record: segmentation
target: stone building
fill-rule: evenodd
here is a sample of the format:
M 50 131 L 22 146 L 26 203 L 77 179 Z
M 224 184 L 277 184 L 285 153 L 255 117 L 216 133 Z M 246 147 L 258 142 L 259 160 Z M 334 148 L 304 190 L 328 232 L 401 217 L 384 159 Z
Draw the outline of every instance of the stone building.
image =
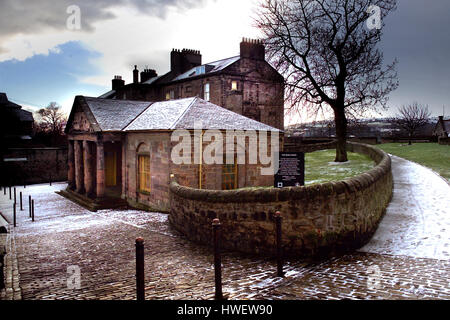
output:
M 202 57 L 199 51 L 186 49 L 172 51 L 170 57 L 170 71 L 159 77 L 155 70 L 147 69 L 139 73 L 136 65 L 133 71 L 133 83 L 126 85 L 120 76 L 115 76 L 112 82 L 112 90 L 99 97 L 100 98 L 137 100 L 144 101 L 161 101 L 192 97 L 199 97 L 234 112 L 279 129 L 284 130 L 284 79 L 265 59 L 265 47 L 260 40 L 243 39 L 240 45 L 240 55 L 205 64 L 202 64 Z
M 5 93 L 0 93 L 0 134 L 2 145 L 8 147 L 20 145 L 23 145 L 24 141 L 30 141 L 33 133 L 33 125 L 34 119 L 32 113 L 21 108 L 23 107 L 10 101 Z
M 215 130 L 223 133 L 227 130 L 233 130 L 237 136 L 245 136 L 247 130 L 268 136 L 269 153 L 276 150 L 276 146 L 271 144 L 272 138 L 276 139 L 278 145 L 282 135 L 280 130 L 238 114 L 197 97 L 157 102 L 96 98 L 76 96 L 65 131 L 69 139 L 68 162 L 68 189 L 61 193 L 93 210 L 127 203 L 134 207 L 141 207 L 164 211 L 169 210 L 169 182 L 172 175 L 181 185 L 204 189 L 230 189 L 259 186 L 269 186 L 273 184 L 273 175 L 263 175 L 260 170 L 267 165 L 258 159 L 256 163 L 232 164 L 206 164 L 198 156 L 208 144 L 204 135 L 206 130 Z M 182 163 L 174 161 L 172 154 L 180 142 L 173 139 L 173 135 L 176 130 L 183 130 L 191 139 L 182 142 L 184 146 L 188 145 L 192 151 L 189 155 L 189 161 Z M 248 159 L 251 157 L 249 146 L 254 136 L 242 140 L 232 139 L 234 157 L 243 156 Z M 231 141 L 224 141 L 224 150 Z M 224 153 L 215 155 L 223 158 Z M 197 130 L 199 120 L 201 129 Z
M 446 138 L 450 137 L 450 119 L 445 121 L 443 116 L 439 116 L 438 122 L 437 123 L 433 131 L 433 135 L 438 137 L 439 138 Z

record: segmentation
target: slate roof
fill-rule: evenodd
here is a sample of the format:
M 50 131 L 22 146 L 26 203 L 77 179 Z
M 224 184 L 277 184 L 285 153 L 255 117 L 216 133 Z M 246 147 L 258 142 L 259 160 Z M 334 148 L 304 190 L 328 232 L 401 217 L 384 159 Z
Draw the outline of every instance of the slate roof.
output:
M 216 72 L 221 71 L 226 68 L 240 59 L 240 56 L 236 56 L 234 57 L 228 58 L 205 64 L 201 66 L 200 67 L 205 67 L 205 73 L 203 74 L 210 74 Z M 183 80 L 188 78 L 192 78 L 200 75 L 195 73 L 198 67 L 195 67 L 178 76 L 173 79 L 172 81 Z
M 24 110 L 23 110 L 21 106 L 13 102 L 9 101 L 6 94 L 4 93 L 0 93 L 0 108 L 8 108 L 5 110 L 7 110 L 12 114 L 13 114 L 15 118 L 22 122 L 33 122 L 34 120 L 32 113 L 28 111 Z
M 111 90 L 98 97 L 99 98 L 106 98 L 104 99 L 108 98 L 111 99 L 115 97 L 116 90 Z
M 92 113 L 94 124 L 99 127 L 100 131 L 122 131 L 126 132 L 137 131 L 167 130 L 184 129 L 195 129 L 195 123 L 201 123 L 201 129 L 234 130 L 280 131 L 280 130 L 238 114 L 201 99 L 197 97 L 159 102 L 116 100 L 84 97 L 87 106 Z
M 124 128 L 141 113 L 151 104 L 151 102 L 108 99 L 104 99 L 88 97 L 85 97 L 85 100 L 97 122 L 102 132 L 103 131 L 120 131 Z
M 448 132 L 449 134 L 450 132 L 450 120 L 443 120 L 444 131 Z
M 199 98 L 195 98 L 195 102 L 191 104 L 176 124 L 174 128 L 177 129 L 194 129 L 194 123 L 201 121 L 202 125 L 202 128 L 206 129 L 229 130 L 246 130 L 269 131 L 280 131 L 280 130 L 252 119 L 246 117 Z
M 15 111 L 20 121 L 31 122 L 35 121 L 34 120 L 33 116 L 31 112 L 24 110 L 20 109 Z

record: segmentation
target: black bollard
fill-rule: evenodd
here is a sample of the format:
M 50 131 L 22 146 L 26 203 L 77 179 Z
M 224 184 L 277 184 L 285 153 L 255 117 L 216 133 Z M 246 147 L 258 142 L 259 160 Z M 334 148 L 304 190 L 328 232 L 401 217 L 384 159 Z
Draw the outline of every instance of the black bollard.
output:
M 214 219 L 212 223 L 213 230 L 214 244 L 214 257 L 215 279 L 215 300 L 223 300 L 222 283 L 221 260 L 221 254 L 220 243 L 221 237 L 220 232 L 221 224 L 219 219 Z
M 144 262 L 144 239 L 140 238 L 137 238 L 135 243 L 136 249 L 136 292 L 137 300 L 140 301 L 144 301 L 145 299 L 145 285 Z
M 276 231 L 276 236 L 277 256 L 277 276 L 280 277 L 284 277 L 283 267 L 282 248 L 282 217 L 280 212 L 279 211 L 275 213 Z
M 32 217 L 31 215 L 32 221 L 32 222 L 36 221 L 33 219 L 35 218 L 34 213 L 34 198 L 31 203 L 32 204 L 31 209 L 32 207 L 31 213 Z
M 13 222 L 15 228 L 16 226 L 16 204 L 14 201 L 13 208 Z
M 31 195 L 29 195 L 29 218 L 31 218 L 32 212 L 31 213 L 32 210 Z
M 6 195 L 6 187 L 4 187 L 3 190 L 4 191 L 4 195 Z
M 12 200 L 12 197 L 11 186 L 9 186 L 9 199 Z
M 20 192 L 20 198 L 19 196 L 20 200 L 19 198 L 20 202 L 20 211 L 23 211 L 23 203 L 22 196 L 22 192 Z
M 16 198 L 16 189 L 14 186 L 14 203 L 17 203 Z

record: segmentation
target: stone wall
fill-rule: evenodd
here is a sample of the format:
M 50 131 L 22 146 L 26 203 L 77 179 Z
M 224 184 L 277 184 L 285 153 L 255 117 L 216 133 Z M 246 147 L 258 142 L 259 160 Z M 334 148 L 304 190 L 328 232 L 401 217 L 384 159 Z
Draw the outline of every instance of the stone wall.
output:
M 51 181 L 66 181 L 68 169 L 67 158 L 67 148 L 13 148 L 7 150 L 4 155 L 4 159 L 12 159 L 13 161 L 3 161 L 2 183 L 7 184 L 30 184 L 45 183 Z
M 186 187 L 199 188 L 201 183 L 201 189 L 222 190 L 222 164 L 206 164 L 204 159 L 201 165 L 194 161 L 199 152 L 203 153 L 211 142 L 204 139 L 200 149 L 199 132 L 197 137 L 194 132 L 191 132 L 191 139 L 183 142 L 171 141 L 171 132 L 157 132 L 155 133 L 128 133 L 125 140 L 124 159 L 125 167 L 123 173 L 122 189 L 124 198 L 134 207 L 166 212 L 170 210 L 169 184 L 170 174 L 174 175 L 179 184 Z M 236 157 L 242 156 L 246 159 L 244 164 L 237 164 L 237 184 L 239 188 L 254 186 L 273 186 L 273 175 L 261 175 L 261 169 L 269 166 L 263 165 L 259 159 L 253 164 L 249 164 L 250 154 L 250 140 L 257 146 L 256 136 L 246 136 L 246 132 L 236 132 L 233 147 Z M 138 189 L 138 155 L 150 155 L 151 192 L 144 192 Z M 171 156 L 173 148 L 179 143 L 185 143 L 192 152 L 191 157 L 191 164 L 175 164 Z M 271 136 L 269 133 L 267 140 L 269 155 L 272 147 Z M 225 132 L 221 131 L 224 136 L 223 150 L 227 150 Z M 282 133 L 278 138 L 282 141 Z M 223 160 L 223 153 L 219 157 Z
M 214 218 L 219 218 L 222 224 L 223 248 L 252 254 L 271 255 L 275 253 L 275 226 L 273 216 L 276 211 L 281 211 L 283 218 L 283 247 L 286 255 L 298 257 L 330 254 L 354 249 L 365 244 L 375 231 L 391 198 L 393 186 L 390 157 L 382 151 L 368 145 L 348 143 L 348 151 L 366 154 L 377 163 L 376 167 L 366 173 L 343 181 L 300 187 L 292 187 L 280 189 L 270 188 L 261 188 L 226 191 L 199 190 L 180 186 L 173 180 L 170 185 L 171 211 L 169 218 L 172 225 L 189 239 L 204 244 L 211 245 L 212 236 L 211 223 Z

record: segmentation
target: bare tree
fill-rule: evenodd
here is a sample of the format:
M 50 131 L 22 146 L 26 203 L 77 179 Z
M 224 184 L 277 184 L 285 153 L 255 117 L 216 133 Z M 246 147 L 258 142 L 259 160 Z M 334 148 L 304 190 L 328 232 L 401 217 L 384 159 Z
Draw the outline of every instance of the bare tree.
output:
M 407 105 L 403 105 L 399 110 L 400 114 L 396 116 L 393 120 L 397 125 L 408 133 L 409 141 L 409 145 L 413 144 L 412 143 L 412 138 L 416 133 L 417 131 L 428 123 L 431 114 L 428 109 L 428 106 L 421 105 L 417 102 L 413 102 L 412 104 Z
M 38 111 L 37 112 L 39 120 L 39 125 L 41 130 L 46 131 L 55 135 L 59 135 L 62 134 L 64 122 L 65 122 L 66 118 L 64 114 L 61 110 L 61 106 L 55 102 L 51 102 L 46 108 L 43 108 Z
M 285 76 L 288 110 L 297 111 L 305 106 L 308 110 L 316 113 L 324 107 L 330 107 L 334 115 L 337 139 L 336 162 L 347 162 L 346 142 L 347 132 L 347 117 L 352 114 L 361 114 L 380 107 L 385 109 L 389 93 L 398 87 L 397 75 L 395 71 L 396 61 L 383 67 L 383 55 L 376 46 L 381 38 L 384 17 L 396 8 L 396 0 L 262 0 L 256 19 L 256 25 L 263 33 L 269 58 L 273 65 Z M 372 15 L 374 8 L 380 9 L 380 28 L 369 29 L 366 23 Z

